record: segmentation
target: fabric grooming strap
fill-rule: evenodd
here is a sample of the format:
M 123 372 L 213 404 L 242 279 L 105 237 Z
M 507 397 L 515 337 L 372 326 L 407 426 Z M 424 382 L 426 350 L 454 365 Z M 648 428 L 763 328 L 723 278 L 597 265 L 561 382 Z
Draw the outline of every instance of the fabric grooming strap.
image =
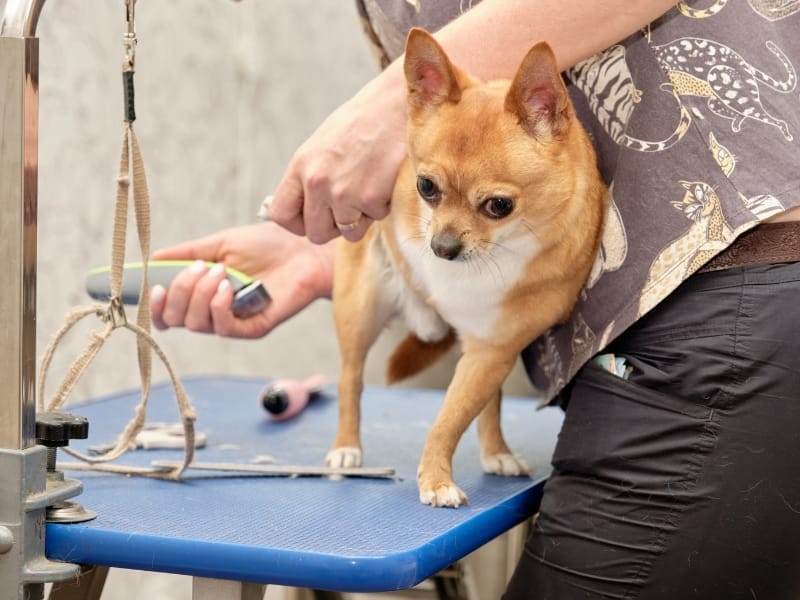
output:
M 196 413 L 166 356 L 150 333 L 149 289 L 146 264 L 150 251 L 150 200 L 140 146 L 133 128 L 135 117 L 134 94 L 135 50 L 137 42 L 134 24 L 136 0 L 125 0 L 127 30 L 124 36 L 123 82 L 125 119 L 117 188 L 113 230 L 110 281 L 111 293 L 109 302 L 74 308 L 68 313 L 63 324 L 49 344 L 42 359 L 38 384 L 37 410 L 55 411 L 62 407 L 77 382 L 113 331 L 120 328 L 128 329 L 136 335 L 137 353 L 141 384 L 141 400 L 135 410 L 135 415 L 125 428 L 114 448 L 100 456 L 88 456 L 66 447 L 64 451 L 99 470 L 177 480 L 194 458 L 194 425 Z M 150 393 L 153 350 L 167 369 L 173 385 L 184 430 L 184 460 L 168 470 L 155 468 L 151 470 L 104 464 L 124 454 L 145 425 L 146 408 Z M 94 332 L 88 346 L 74 361 L 49 403 L 44 409 L 45 384 L 47 372 L 58 344 L 77 322 L 94 313 L 104 324 L 102 331 Z M 145 266 L 142 278 L 135 324 L 128 321 L 121 297 L 127 230 L 128 201 L 132 194 L 134 202 L 134 211 L 141 254 Z

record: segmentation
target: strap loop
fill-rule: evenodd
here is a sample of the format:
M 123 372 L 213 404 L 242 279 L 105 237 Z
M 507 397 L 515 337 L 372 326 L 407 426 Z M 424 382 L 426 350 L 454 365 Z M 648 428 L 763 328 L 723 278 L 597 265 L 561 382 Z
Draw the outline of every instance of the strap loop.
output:
M 88 315 L 95 314 L 104 324 L 102 331 L 93 333 L 89 344 L 74 361 L 45 410 L 58 410 L 64 403 L 74 387 L 113 331 L 126 328 L 135 334 L 141 385 L 141 399 L 135 410 L 135 415 L 125 428 L 116 446 L 107 453 L 100 456 L 87 456 L 68 448 L 63 450 L 90 465 L 115 460 L 133 446 L 132 442 L 144 426 L 151 384 L 152 352 L 156 353 L 167 369 L 173 385 L 184 429 L 185 450 L 183 463 L 170 470 L 142 471 L 138 469 L 119 466 L 113 471 L 161 478 L 178 479 L 193 459 L 195 446 L 194 424 L 196 413 L 165 354 L 150 333 L 149 286 L 147 272 L 147 259 L 150 253 L 150 199 L 140 146 L 132 126 L 134 120 L 132 79 L 136 39 L 133 24 L 135 0 L 126 0 L 128 32 L 124 35 L 126 55 L 123 70 L 130 82 L 130 90 L 126 89 L 126 118 L 122 143 L 113 227 L 110 277 L 111 299 L 107 305 L 99 304 L 75 308 L 65 317 L 65 322 L 48 345 L 42 361 L 38 384 L 37 409 L 44 410 L 45 380 L 54 354 L 59 343 L 75 324 Z M 134 200 L 134 212 L 140 251 L 144 265 L 135 324 L 129 321 L 121 300 L 121 293 L 127 233 L 128 203 L 131 193 Z

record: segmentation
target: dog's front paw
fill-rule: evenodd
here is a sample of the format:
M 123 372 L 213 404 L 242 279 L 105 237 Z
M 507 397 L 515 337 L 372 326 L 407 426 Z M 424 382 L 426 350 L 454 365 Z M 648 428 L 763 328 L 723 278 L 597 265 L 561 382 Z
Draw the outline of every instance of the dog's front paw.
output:
M 469 504 L 468 499 L 465 493 L 456 485 L 452 482 L 436 482 L 426 483 L 419 481 L 419 497 L 421 502 L 435 507 L 447 507 L 456 508 L 462 504 Z
M 499 453 L 487 456 L 481 456 L 481 462 L 484 472 L 497 475 L 506 476 L 529 476 L 532 470 L 523 459 L 512 454 L 508 453 Z
M 325 461 L 326 466 L 336 468 L 349 468 L 360 467 L 362 463 L 362 453 L 359 447 L 344 446 L 332 449 L 326 456 Z

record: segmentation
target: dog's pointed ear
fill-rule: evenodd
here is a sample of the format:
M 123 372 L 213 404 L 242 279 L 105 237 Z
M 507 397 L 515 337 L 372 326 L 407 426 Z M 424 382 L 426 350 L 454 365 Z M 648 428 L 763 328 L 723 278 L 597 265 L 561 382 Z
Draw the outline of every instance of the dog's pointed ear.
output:
M 557 67 L 556 59 L 550 46 L 545 42 L 540 42 L 531 49 L 523 60 L 512 82 L 505 100 L 506 110 L 517 116 L 522 127 L 531 135 L 540 139 L 547 139 L 551 137 L 559 137 L 568 128 L 570 117 L 569 101 L 566 88 Z
M 439 105 L 445 102 L 458 102 L 461 96 L 461 91 L 458 69 L 453 65 L 440 45 L 428 32 L 420 28 L 414 28 L 409 31 L 406 43 L 404 69 L 408 87 L 408 95 L 409 103 L 412 108 L 422 108 Z

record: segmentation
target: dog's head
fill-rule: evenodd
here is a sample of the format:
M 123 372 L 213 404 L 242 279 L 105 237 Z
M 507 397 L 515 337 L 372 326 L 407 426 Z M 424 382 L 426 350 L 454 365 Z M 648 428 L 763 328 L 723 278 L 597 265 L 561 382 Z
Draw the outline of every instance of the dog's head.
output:
M 404 68 L 408 86 L 408 139 L 409 157 L 415 173 L 419 206 L 418 223 L 423 223 L 426 237 L 435 255 L 448 260 L 467 260 L 494 247 L 514 247 L 515 241 L 524 240 L 525 248 L 549 246 L 551 233 L 559 231 L 558 221 L 574 202 L 576 180 L 585 160 L 594 161 L 594 154 L 576 120 L 552 51 L 546 43 L 536 44 L 524 58 L 513 80 L 483 83 L 454 65 L 437 42 L 425 30 L 415 29 L 408 35 Z

